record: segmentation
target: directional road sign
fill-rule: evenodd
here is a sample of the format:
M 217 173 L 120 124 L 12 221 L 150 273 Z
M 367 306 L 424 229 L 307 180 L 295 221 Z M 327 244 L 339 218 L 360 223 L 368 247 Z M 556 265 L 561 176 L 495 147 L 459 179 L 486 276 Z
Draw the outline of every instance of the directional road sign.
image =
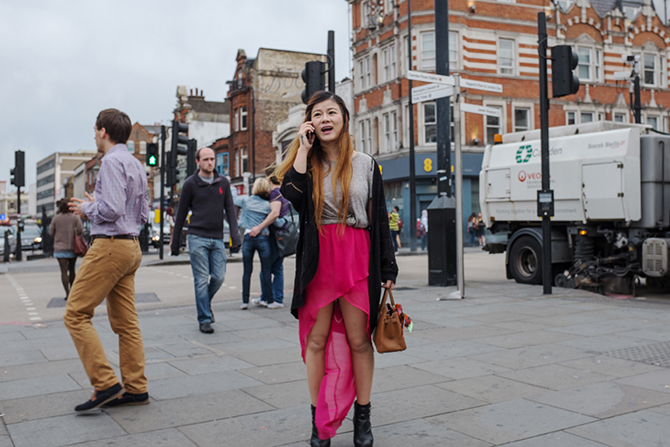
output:
M 501 110 L 497 108 L 493 108 L 476 105 L 466 103 L 462 103 L 460 106 L 461 111 L 473 113 L 498 117 L 501 117 Z
M 460 87 L 470 88 L 472 89 L 489 91 L 493 92 L 502 93 L 503 91 L 503 86 L 500 84 L 489 83 L 475 80 L 460 78 Z
M 452 96 L 454 91 L 453 87 L 448 86 L 441 84 L 431 84 L 429 85 L 420 87 L 412 88 L 412 103 L 416 104 L 421 102 L 428 101 L 445 97 Z
M 453 86 L 455 83 L 454 76 L 449 76 L 433 74 L 410 70 L 407 73 L 407 79 L 417 81 L 436 83 L 445 85 L 449 85 Z

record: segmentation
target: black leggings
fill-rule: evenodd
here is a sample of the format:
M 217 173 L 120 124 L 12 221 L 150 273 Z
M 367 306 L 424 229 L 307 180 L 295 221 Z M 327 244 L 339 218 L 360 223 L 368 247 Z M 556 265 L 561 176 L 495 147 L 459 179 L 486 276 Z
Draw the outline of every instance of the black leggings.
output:
M 66 293 L 66 300 L 67 298 L 71 287 L 75 279 L 75 270 L 76 258 L 57 258 L 60 266 L 62 283 Z

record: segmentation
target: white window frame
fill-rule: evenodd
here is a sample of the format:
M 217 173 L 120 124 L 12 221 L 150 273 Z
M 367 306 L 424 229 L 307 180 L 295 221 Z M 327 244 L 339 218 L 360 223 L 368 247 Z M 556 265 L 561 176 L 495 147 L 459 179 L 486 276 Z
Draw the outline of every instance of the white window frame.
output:
M 359 90 L 365 90 L 365 82 L 364 65 L 364 61 L 362 58 L 359 62 L 359 79 L 360 81 Z
M 395 44 L 391 44 L 389 48 L 390 68 L 390 78 L 389 80 L 395 79 L 397 76 L 397 63 L 396 58 L 397 60 L 396 48 Z
M 516 42 L 514 39 L 506 38 L 500 38 L 498 41 L 498 73 L 504 75 L 512 76 L 515 74 L 516 54 Z M 503 48 L 503 42 L 511 44 L 511 64 L 507 65 L 503 65 L 503 58 L 502 54 Z
M 247 130 L 247 117 L 248 113 L 247 112 L 247 106 L 243 106 L 239 108 L 240 112 L 240 129 L 243 130 Z
M 249 172 L 248 169 L 248 157 L 247 148 L 245 147 L 240 147 L 239 150 L 239 162 L 238 171 L 239 175 L 241 175 L 245 172 Z M 246 163 L 246 169 L 244 169 Z
M 360 151 L 367 154 L 369 153 L 366 144 L 366 120 L 361 120 L 359 121 L 360 133 L 360 139 L 359 137 L 360 145 Z
M 234 126 L 235 132 L 239 131 L 239 108 L 235 108 L 234 113 Z
M 602 82 L 603 58 L 602 50 L 600 49 L 588 46 L 578 46 L 576 50 L 579 58 L 578 66 L 575 70 L 575 74 L 579 77 L 580 81 L 589 82 Z M 588 61 L 583 61 L 579 51 L 586 52 L 584 57 L 588 57 Z M 582 68 L 588 71 L 588 77 L 583 73 Z
M 420 43 L 421 47 L 420 52 L 421 70 L 435 70 L 436 66 L 436 56 L 435 35 L 435 31 L 427 31 L 420 34 Z M 432 50 L 431 47 L 431 38 L 432 40 Z
M 371 77 L 371 63 L 370 58 L 369 56 L 364 59 L 365 65 L 366 88 L 370 88 L 372 86 Z
M 459 33 L 456 31 L 449 31 L 449 65 L 450 69 L 458 69 L 459 67 Z
M 398 136 L 397 133 L 397 114 L 394 110 L 393 112 L 389 112 L 383 115 L 384 129 L 384 142 L 385 140 L 384 148 L 387 153 L 395 151 L 397 147 Z
M 532 113 L 531 115 L 532 108 L 527 106 L 515 105 L 514 107 L 513 120 L 514 132 L 520 132 L 530 130 L 532 129 Z M 526 120 L 526 126 L 527 127 L 523 128 L 518 125 L 517 120 L 516 112 L 522 110 L 527 113 Z
M 654 128 L 654 130 L 660 130 L 660 120 L 658 115 L 646 115 L 645 119 L 645 123 L 649 125 L 652 125 L 652 128 Z M 650 119 L 655 120 L 656 126 L 655 124 L 655 128 L 649 121 Z
M 653 87 L 660 86 L 659 80 L 661 79 L 659 67 L 659 58 L 657 54 L 649 53 L 643 53 L 641 58 L 642 72 L 642 82 L 644 86 L 649 86 Z M 650 70 L 647 69 L 647 57 L 652 58 L 654 65 L 652 69 Z M 647 82 L 647 74 L 650 73 L 653 77 L 653 82 Z
M 409 61 L 409 38 L 406 34 L 402 39 L 402 50 L 401 52 L 402 56 L 401 67 L 405 67 L 402 75 L 405 76 L 408 70 L 412 70 L 412 66 Z
M 618 111 L 614 111 L 613 114 L 613 121 L 616 122 L 627 123 L 628 121 L 629 113 L 625 112 Z M 623 118 L 619 121 L 617 121 L 617 116 Z
M 372 154 L 373 149 L 372 142 L 372 135 L 371 120 L 369 119 L 365 119 L 366 123 L 367 133 L 366 138 L 367 140 L 368 154 Z
M 578 124 L 577 117 L 577 111 L 569 110 L 570 111 L 566 111 L 566 121 L 565 119 L 566 125 L 571 125 L 570 122 L 571 114 L 573 123 L 571 124 Z
M 585 123 L 594 122 L 596 117 L 596 115 L 594 111 L 590 111 L 586 110 L 588 111 L 579 111 L 579 122 L 580 124 Z M 584 121 L 584 117 L 588 115 L 592 116 L 590 121 Z
M 498 132 L 494 132 L 493 135 L 498 134 L 503 134 L 505 131 L 505 108 L 504 104 L 496 103 L 489 104 L 488 103 L 484 105 L 487 107 L 500 109 L 501 113 L 500 117 L 496 117 L 487 115 L 483 115 L 484 133 L 484 144 L 494 144 L 493 137 L 490 142 L 488 139 L 489 129 L 494 127 L 489 121 L 493 119 L 498 119 L 499 121 L 497 126 Z
M 390 75 L 389 70 L 390 72 L 389 53 L 389 47 L 387 47 L 382 50 L 382 71 L 383 75 L 382 78 L 382 82 L 388 82 L 390 79 Z
M 423 102 L 420 108 L 421 119 L 420 126 L 422 133 L 422 140 L 424 145 L 436 145 L 436 142 L 428 141 L 427 136 L 428 132 L 427 131 L 428 126 L 435 127 L 435 137 L 437 140 L 437 113 L 436 102 Z M 431 105 L 434 109 L 434 117 L 435 121 L 427 122 L 426 119 L 426 107 Z

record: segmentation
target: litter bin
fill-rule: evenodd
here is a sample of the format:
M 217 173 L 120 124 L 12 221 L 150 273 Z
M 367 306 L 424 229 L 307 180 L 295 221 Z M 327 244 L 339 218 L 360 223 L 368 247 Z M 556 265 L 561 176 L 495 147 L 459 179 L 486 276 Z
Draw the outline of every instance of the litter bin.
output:
M 455 197 L 439 196 L 434 199 L 427 209 L 428 213 L 428 247 L 429 269 L 429 286 L 452 286 L 457 284 L 456 269 L 456 201 Z

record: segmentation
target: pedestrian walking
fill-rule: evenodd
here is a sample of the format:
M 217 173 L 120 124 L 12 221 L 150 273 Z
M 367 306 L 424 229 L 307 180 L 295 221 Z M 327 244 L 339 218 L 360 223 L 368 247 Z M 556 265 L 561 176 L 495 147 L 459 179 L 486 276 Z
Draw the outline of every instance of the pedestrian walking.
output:
M 469 245 L 474 247 L 475 245 L 475 241 L 477 230 L 477 218 L 475 213 L 472 213 L 469 217 L 467 223 L 467 233 L 469 237 Z
M 259 178 L 254 181 L 251 196 L 237 196 L 234 203 L 243 209 L 239 224 L 245 231 L 242 248 L 243 258 L 243 280 L 241 309 L 247 309 L 249 304 L 251 275 L 253 271 L 253 262 L 254 252 L 258 252 L 261 264 L 261 287 L 263 299 L 259 298 L 253 300 L 252 304 L 273 309 L 284 308 L 283 304 L 274 302 L 271 280 L 271 272 L 272 258 L 269 227 L 279 217 L 281 210 L 281 201 L 270 202 L 271 186 L 269 181 L 265 178 Z
M 172 207 L 168 206 L 166 209 L 166 215 L 165 220 L 166 222 L 169 226 L 170 234 L 169 239 L 169 243 L 170 247 L 172 245 L 175 222 L 174 215 L 174 210 Z M 158 243 L 163 246 L 163 241 L 162 240 Z M 159 229 L 159 233 L 160 235 L 160 231 Z
M 428 239 L 427 240 L 428 228 L 428 215 L 427 210 L 423 210 L 421 216 L 419 220 L 419 224 L 421 228 L 421 246 L 423 252 L 427 249 L 427 245 Z
M 377 163 L 368 155 L 355 151 L 349 133 L 349 113 L 342 99 L 330 92 L 321 91 L 312 96 L 297 138 L 291 144 L 284 162 L 277 168 L 276 175 L 282 182 L 281 192 L 299 212 L 300 232 L 296 255 L 296 273 L 291 311 L 299 320 L 299 335 L 303 359 L 306 365 L 312 408 L 312 425 L 311 446 L 326 447 L 354 403 L 354 446 L 359 447 L 374 445 L 370 421 L 370 398 L 374 367 L 374 354 L 370 336 L 377 323 L 382 286 L 393 290 L 398 270 L 391 238 L 381 175 Z
M 394 206 L 392 211 L 389 214 L 389 226 L 394 247 L 394 251 L 396 252 L 400 246 L 399 237 L 399 206 Z
M 194 290 L 199 330 L 210 335 L 214 330 L 211 325 L 215 320 L 211 307 L 212 299 L 223 283 L 225 278 L 227 258 L 223 239 L 224 231 L 224 214 L 229 224 L 232 247 L 240 246 L 240 241 L 235 208 L 228 180 L 215 170 L 215 153 L 210 147 L 203 147 L 196 152 L 197 171 L 185 180 L 182 188 L 171 244 L 171 254 L 176 257 L 180 253 L 182 229 L 187 215 L 191 211 L 187 234 L 187 240 L 194 283 Z
M 283 229 L 290 223 L 279 218 L 285 218 L 290 212 L 290 204 L 288 200 L 283 197 L 280 191 L 281 182 L 273 174 L 275 168 L 269 168 L 267 173 L 271 188 L 270 197 L 270 203 L 278 202 L 281 204 L 279 217 L 270 227 L 271 269 L 272 280 L 271 285 L 274 302 L 283 307 L 283 291 L 284 287 L 283 266 L 284 257 L 280 256 L 274 235 L 274 231 Z M 261 270 L 260 277 L 261 284 L 263 280 L 263 273 Z M 261 295 L 260 302 L 268 302 Z
M 485 237 L 486 226 L 484 224 L 481 212 L 479 212 L 477 216 L 477 224 L 476 235 L 478 239 L 479 243 L 479 246 L 483 249 L 486 244 Z
M 80 217 L 71 213 L 69 208 L 67 199 L 61 199 L 58 203 L 58 213 L 53 219 L 49 226 L 49 235 L 54 239 L 54 252 L 53 256 L 57 259 L 61 273 L 61 279 L 63 287 L 65 291 L 65 300 L 67 300 L 70 291 L 76 277 L 75 270 L 77 256 L 74 252 L 75 236 L 83 234 L 83 226 Z
M 142 257 L 138 239 L 141 225 L 147 222 L 149 208 L 146 172 L 143 166 L 129 151 L 125 143 L 129 138 L 132 126 L 129 116 L 117 109 L 107 109 L 100 112 L 95 123 L 95 140 L 100 160 L 100 167 L 95 187 L 95 199 L 86 193 L 87 200 L 72 198 L 68 205 L 73 213 L 91 222 L 91 245 L 82 262 L 67 301 L 64 319 L 89 379 L 95 390 L 90 400 L 74 408 L 78 412 L 92 410 L 102 406 L 139 405 L 149 403 L 143 342 L 135 305 L 134 278 Z M 103 346 L 91 321 L 95 309 L 105 298 L 111 328 L 119 337 L 119 363 L 123 385 L 119 380 L 106 358 Z

